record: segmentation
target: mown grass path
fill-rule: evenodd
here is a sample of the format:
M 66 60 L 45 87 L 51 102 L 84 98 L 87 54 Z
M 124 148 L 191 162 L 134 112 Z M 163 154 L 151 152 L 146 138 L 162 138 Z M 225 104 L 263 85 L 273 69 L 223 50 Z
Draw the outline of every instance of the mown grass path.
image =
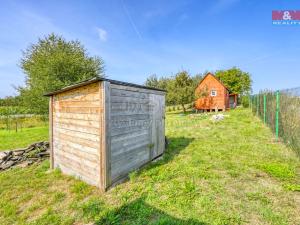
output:
M 131 173 L 129 181 L 118 186 L 103 194 L 96 189 L 70 177 L 62 175 L 59 171 L 47 173 L 49 162 L 45 162 L 41 165 L 23 169 L 16 169 L 0 174 L 0 224 L 74 224 L 81 224 L 92 222 L 99 224 L 231 224 L 300 224 L 300 161 L 294 152 L 280 143 L 275 142 L 273 135 L 257 118 L 253 117 L 249 110 L 240 109 L 226 113 L 225 120 L 215 123 L 210 120 L 211 115 L 193 115 L 167 114 L 166 133 L 170 141 L 168 149 L 163 160 L 150 164 L 138 172 Z

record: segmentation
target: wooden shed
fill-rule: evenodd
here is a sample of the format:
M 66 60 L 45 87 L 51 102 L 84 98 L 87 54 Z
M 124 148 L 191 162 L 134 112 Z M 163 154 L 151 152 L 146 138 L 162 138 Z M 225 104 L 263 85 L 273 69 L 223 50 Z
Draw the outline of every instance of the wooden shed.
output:
M 92 185 L 97 186 L 105 191 L 111 186 L 119 182 L 128 175 L 129 172 L 138 168 L 163 154 L 165 147 L 165 91 L 134 84 L 101 78 L 96 78 L 79 83 L 45 95 L 50 97 L 50 124 L 51 168 L 60 168 L 63 173 L 75 176 Z
M 233 93 L 217 78 L 211 73 L 208 73 L 200 82 L 195 91 L 196 97 L 197 95 L 199 96 L 195 103 L 195 107 L 197 110 L 210 111 L 224 111 L 231 108 L 235 108 L 237 105 L 237 94 Z

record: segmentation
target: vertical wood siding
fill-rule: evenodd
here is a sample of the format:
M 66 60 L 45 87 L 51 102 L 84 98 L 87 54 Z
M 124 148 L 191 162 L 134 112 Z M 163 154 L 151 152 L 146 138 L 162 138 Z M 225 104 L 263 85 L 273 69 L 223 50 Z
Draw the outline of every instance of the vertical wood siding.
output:
M 53 145 L 54 167 L 59 167 L 64 173 L 78 177 L 92 185 L 101 186 L 99 169 L 100 165 L 100 148 L 101 138 L 100 129 L 103 123 L 103 108 L 101 83 L 97 82 L 58 94 L 53 97 Z

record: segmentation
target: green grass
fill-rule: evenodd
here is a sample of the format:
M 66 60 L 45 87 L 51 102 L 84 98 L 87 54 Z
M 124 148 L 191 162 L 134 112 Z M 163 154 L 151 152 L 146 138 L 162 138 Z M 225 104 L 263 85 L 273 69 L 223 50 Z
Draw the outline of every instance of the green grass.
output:
M 0 130 L 0 151 L 6 150 L 10 150 L 23 147 L 27 147 L 28 145 L 34 143 L 32 142 L 43 141 L 48 140 L 48 134 L 49 130 L 47 126 L 42 126 L 44 127 L 24 128 L 16 132 L 12 130 L 9 131 L 5 130 Z
M 14 169 L 10 171 L 0 173 L 0 224 L 84 224 L 94 222 L 98 224 L 153 224 L 157 225 L 168 224 L 273 224 L 300 224 L 300 194 L 299 190 L 300 180 L 300 161 L 293 151 L 276 142 L 270 130 L 265 126 L 247 110 L 241 109 L 226 113 L 225 120 L 214 124 L 210 119 L 211 115 L 203 114 L 199 115 L 191 114 L 184 115 L 176 113 L 168 114 L 166 121 L 166 133 L 170 142 L 169 146 L 163 160 L 150 164 L 141 170 L 130 174 L 130 180 L 102 194 L 95 188 L 73 178 L 62 174 L 58 170 L 48 173 L 49 162 L 45 161 L 40 165 L 34 165 L 25 169 Z

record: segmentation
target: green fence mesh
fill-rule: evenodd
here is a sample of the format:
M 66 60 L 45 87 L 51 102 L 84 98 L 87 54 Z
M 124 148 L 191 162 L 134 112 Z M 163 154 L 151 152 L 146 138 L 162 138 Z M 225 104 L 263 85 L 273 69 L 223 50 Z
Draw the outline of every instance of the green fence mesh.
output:
M 276 137 L 281 139 L 289 146 L 297 152 L 298 156 L 300 156 L 300 88 L 296 88 L 292 89 L 288 89 L 274 92 L 272 91 L 261 91 L 259 94 L 251 96 L 251 104 L 252 112 L 256 115 L 271 128 L 271 130 L 275 133 Z

